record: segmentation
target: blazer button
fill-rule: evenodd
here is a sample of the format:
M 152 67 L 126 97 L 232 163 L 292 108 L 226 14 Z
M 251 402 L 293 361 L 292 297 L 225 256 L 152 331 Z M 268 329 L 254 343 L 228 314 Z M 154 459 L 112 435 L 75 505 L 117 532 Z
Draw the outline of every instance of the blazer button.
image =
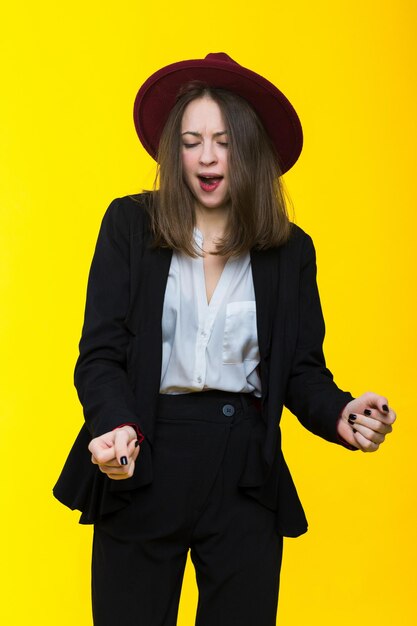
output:
M 230 417 L 234 415 L 235 413 L 235 409 L 232 405 L 228 404 L 227 404 L 223 406 L 222 411 L 225 416 Z

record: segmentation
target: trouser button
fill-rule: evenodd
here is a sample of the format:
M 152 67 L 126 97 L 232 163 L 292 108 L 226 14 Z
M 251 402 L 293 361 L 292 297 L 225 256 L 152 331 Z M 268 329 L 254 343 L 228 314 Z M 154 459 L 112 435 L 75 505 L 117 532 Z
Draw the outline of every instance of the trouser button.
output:
M 234 415 L 235 413 L 235 409 L 232 405 L 228 404 L 225 404 L 222 409 L 223 414 L 226 416 L 230 417 Z

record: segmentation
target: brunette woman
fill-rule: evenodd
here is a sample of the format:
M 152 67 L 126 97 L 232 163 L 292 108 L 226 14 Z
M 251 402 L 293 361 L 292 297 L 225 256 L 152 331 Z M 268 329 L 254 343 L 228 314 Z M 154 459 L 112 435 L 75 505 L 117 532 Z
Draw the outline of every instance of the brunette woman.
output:
M 81 523 L 94 523 L 93 568 L 93 613 L 96 626 L 127 624 L 142 626 L 175 626 L 187 550 L 194 563 L 199 592 L 196 626 L 274 626 L 276 617 L 283 536 L 296 536 L 307 531 L 307 521 L 282 453 L 279 422 L 285 404 L 312 433 L 351 450 L 376 451 L 390 431 L 396 415 L 385 397 L 370 392 L 356 398 L 338 388 L 326 366 L 322 350 L 324 325 L 316 283 L 315 251 L 310 237 L 288 220 L 280 178 L 296 161 L 303 145 L 299 118 L 285 96 L 270 82 L 221 53 L 164 67 L 147 80 L 136 97 L 134 113 L 137 132 L 146 150 L 159 162 L 159 185 L 156 191 L 114 200 L 104 216 L 90 272 L 84 325 L 74 378 L 86 420 L 53 493 L 64 503 L 82 511 Z

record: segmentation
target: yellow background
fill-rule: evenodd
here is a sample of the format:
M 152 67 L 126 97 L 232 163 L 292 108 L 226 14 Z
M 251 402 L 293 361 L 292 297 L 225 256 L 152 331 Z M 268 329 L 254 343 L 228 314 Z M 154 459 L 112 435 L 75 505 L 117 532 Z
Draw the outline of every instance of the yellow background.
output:
M 416 340 L 416 54 L 415 3 L 403 0 L 292 0 L 285 2 L 226 3 L 103 1 L 20 2 L 16 0 L 0 14 L 0 48 L 2 63 L 0 110 L 1 171 L 0 205 L 1 305 L 1 546 L 0 623 L 7 625 L 90 625 L 89 576 L 91 528 L 77 525 L 78 517 L 54 500 L 50 492 L 83 418 L 71 380 L 83 316 L 87 274 L 101 218 L 111 198 L 138 191 L 152 182 L 155 165 L 140 146 L 131 120 L 135 92 L 149 74 L 165 64 L 221 50 L 276 83 L 292 101 L 304 124 L 305 146 L 301 159 L 286 178 L 297 222 L 313 236 L 318 252 L 320 290 L 327 323 L 326 355 L 339 385 L 357 394 L 369 389 L 386 394 L 399 415 L 395 431 L 377 454 L 351 453 L 311 436 L 290 414 L 283 419 L 284 449 L 308 515 L 311 530 L 303 537 L 285 542 L 278 624 L 282 626 L 412 625 L 416 623 Z M 178 625 L 192 626 L 196 599 L 193 571 L 187 568 Z

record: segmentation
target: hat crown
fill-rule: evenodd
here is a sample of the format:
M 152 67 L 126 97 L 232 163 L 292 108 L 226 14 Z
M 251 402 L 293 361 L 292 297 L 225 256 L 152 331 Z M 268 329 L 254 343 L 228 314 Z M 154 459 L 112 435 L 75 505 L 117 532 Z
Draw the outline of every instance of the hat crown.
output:
M 206 55 L 205 60 L 220 61 L 231 63 L 235 65 L 239 64 L 230 57 L 230 56 L 223 52 L 218 52 L 220 53 L 210 53 Z

